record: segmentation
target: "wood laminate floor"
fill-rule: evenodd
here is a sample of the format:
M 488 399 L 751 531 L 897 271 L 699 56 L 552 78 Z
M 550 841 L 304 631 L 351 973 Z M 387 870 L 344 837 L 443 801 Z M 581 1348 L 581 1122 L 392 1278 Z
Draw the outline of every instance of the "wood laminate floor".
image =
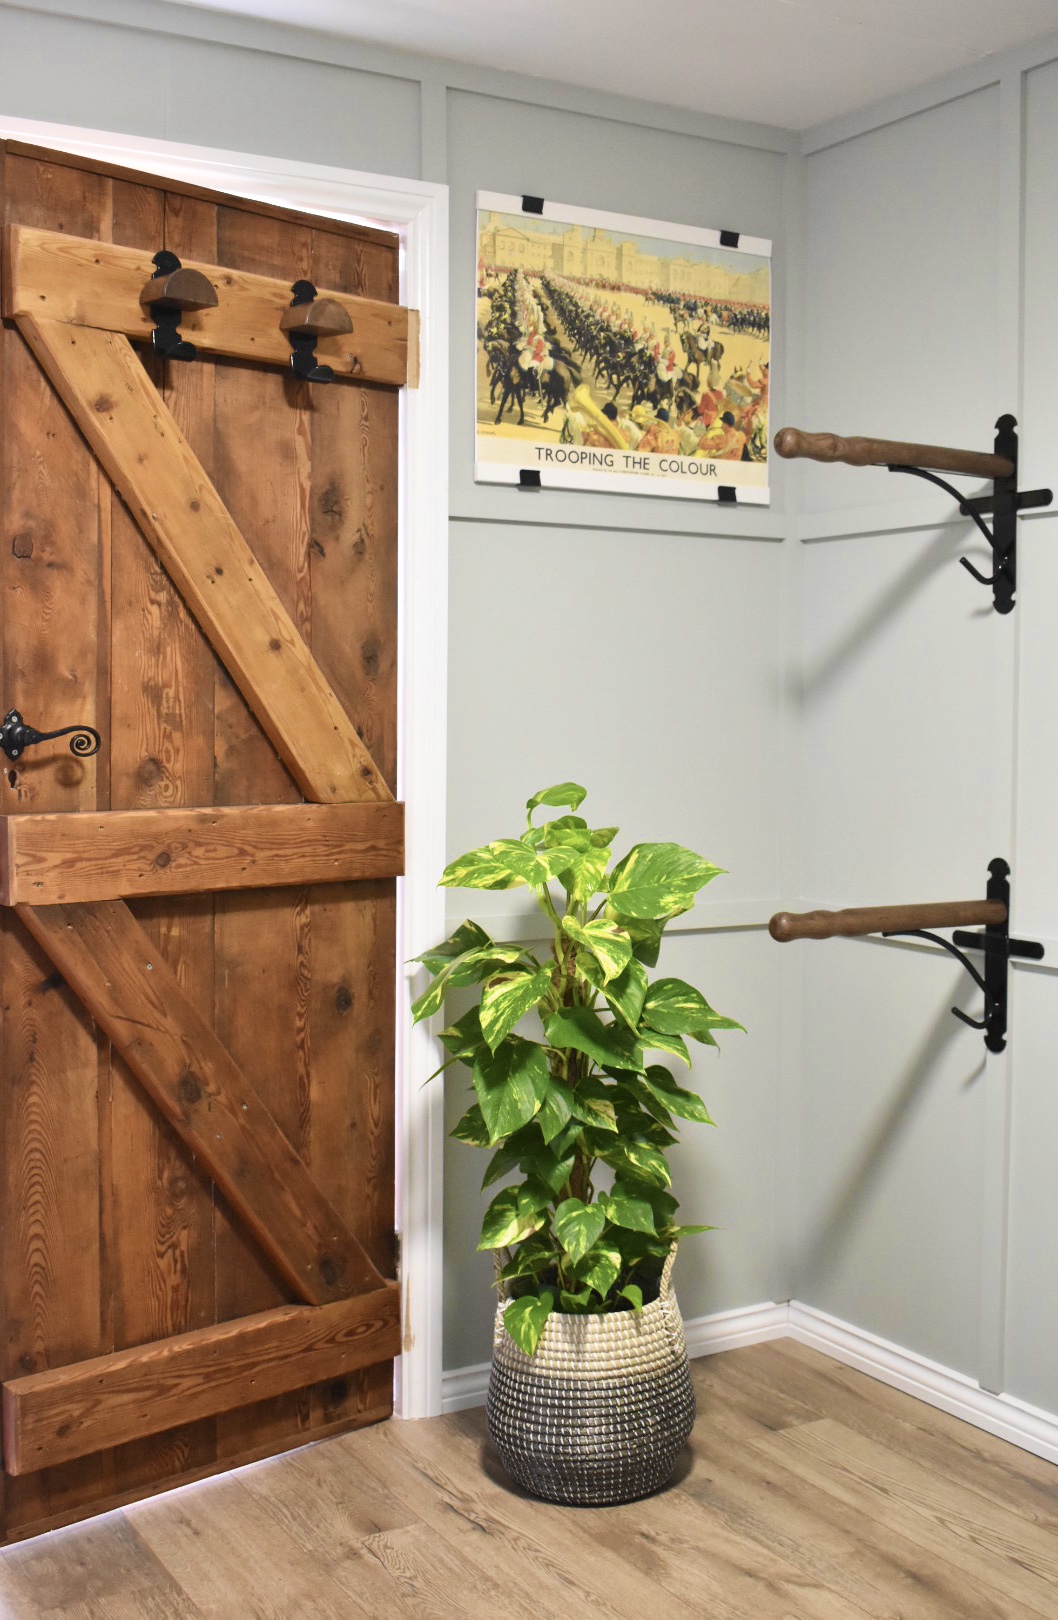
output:
M 689 1617 L 812 1620 L 899 1617 L 903 1620 L 1054 1620 L 1058 1613 L 1058 1469 L 801 1346 L 784 1340 L 702 1359 L 693 1365 L 700 1410 L 691 1445 L 671 1487 L 646 1502 L 610 1509 L 564 1509 L 533 1501 L 507 1483 L 488 1447 L 480 1410 L 415 1424 L 393 1422 L 335 1439 L 0 1552 L 0 1615 L 10 1620 L 376 1620 L 685 1620 Z

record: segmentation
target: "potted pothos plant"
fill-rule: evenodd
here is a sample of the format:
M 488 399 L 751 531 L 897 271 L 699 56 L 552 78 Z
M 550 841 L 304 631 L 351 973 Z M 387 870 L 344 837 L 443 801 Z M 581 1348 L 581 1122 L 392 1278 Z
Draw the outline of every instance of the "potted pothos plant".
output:
M 743 1027 L 715 1011 L 700 991 L 677 977 L 652 977 L 666 927 L 722 869 L 676 843 L 640 843 L 612 865 L 616 827 L 592 828 L 577 812 L 586 794 L 568 781 L 532 795 L 524 833 L 474 849 L 446 867 L 441 885 L 486 890 L 529 888 L 545 916 L 546 947 L 496 941 L 475 921 L 464 922 L 448 939 L 419 958 L 434 977 L 412 1008 L 416 1021 L 437 1014 L 450 990 L 479 986 L 476 1004 L 439 1034 L 448 1061 L 470 1066 L 475 1099 L 452 1134 L 491 1153 L 482 1186 L 505 1183 L 485 1208 L 479 1249 L 496 1252 L 500 1293 L 488 1405 L 489 1428 L 508 1469 L 530 1491 L 559 1501 L 624 1501 L 663 1484 L 693 1423 L 694 1406 L 679 1311 L 668 1281 L 678 1240 L 708 1227 L 680 1225 L 667 1159 L 681 1122 L 713 1123 L 699 1093 L 677 1082 L 669 1061 L 690 1067 L 689 1041 L 715 1047 L 715 1031 Z M 540 1021 L 537 1038 L 518 1032 L 528 1014 Z M 538 810 L 564 812 L 538 821 Z

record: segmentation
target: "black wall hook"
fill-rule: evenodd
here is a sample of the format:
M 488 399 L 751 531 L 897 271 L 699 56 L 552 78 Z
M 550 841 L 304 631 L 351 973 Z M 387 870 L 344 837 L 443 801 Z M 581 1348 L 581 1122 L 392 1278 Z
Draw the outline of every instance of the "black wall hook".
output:
M 183 267 L 179 258 L 169 250 L 160 250 L 153 258 L 155 273 L 143 290 L 140 301 L 150 309 L 156 323 L 151 339 L 153 349 L 166 359 L 193 360 L 197 352 L 194 345 L 180 335 L 179 326 L 183 313 L 217 306 L 218 301 L 216 291 L 205 275 L 198 271 Z
M 941 487 L 957 501 L 960 514 L 971 518 L 988 542 L 993 556 L 993 573 L 984 575 L 965 557 L 959 559 L 962 566 L 981 584 L 992 588 L 996 612 L 1007 614 L 1013 609 L 1016 584 L 1016 521 L 1019 510 L 1050 505 L 1053 498 L 1051 489 L 1018 492 L 1018 443 L 1016 418 L 1008 414 L 1000 417 L 996 423 L 995 454 L 1010 462 L 1013 471 L 1008 475 L 993 479 L 993 493 L 989 496 L 968 498 L 943 478 L 923 468 L 899 464 L 887 464 L 889 470 L 923 478 Z M 993 515 L 991 531 L 982 519 L 987 512 Z
M 1013 939 L 1009 936 L 1010 866 L 1001 857 L 990 862 L 986 898 L 990 901 L 1000 901 L 1005 909 L 1004 921 L 986 924 L 984 934 L 955 929 L 950 942 L 935 934 L 921 929 L 895 930 L 886 933 L 884 937 L 912 936 L 924 938 L 940 946 L 960 962 L 985 994 L 984 1018 L 977 1021 L 955 1006 L 951 1008 L 952 1014 L 972 1028 L 985 1031 L 985 1045 L 990 1052 L 999 1053 L 1005 1049 L 1008 1011 L 1008 964 L 1011 956 L 1038 961 L 1044 957 L 1044 947 L 1037 942 Z M 984 952 L 984 975 L 980 973 L 963 953 L 967 950 Z
M 80 757 L 90 757 L 99 751 L 101 744 L 100 733 L 88 725 L 70 726 L 42 733 L 26 723 L 18 709 L 11 709 L 0 727 L 0 747 L 12 762 L 20 758 L 26 747 L 33 746 L 45 740 L 71 735 L 70 751 Z
M 319 296 L 312 281 L 301 279 L 293 283 L 291 304 L 281 317 L 280 326 L 292 346 L 291 367 L 296 376 L 304 380 L 316 382 L 331 382 L 334 378 L 334 369 L 316 359 L 316 344 L 320 337 L 347 334 L 353 330 L 352 321 L 347 311 L 333 299 Z

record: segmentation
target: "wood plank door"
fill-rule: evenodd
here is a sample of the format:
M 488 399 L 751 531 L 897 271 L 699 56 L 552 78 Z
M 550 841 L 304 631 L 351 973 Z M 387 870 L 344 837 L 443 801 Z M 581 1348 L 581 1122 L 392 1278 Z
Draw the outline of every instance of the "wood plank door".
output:
M 3 1540 L 25 1536 L 168 1486 L 388 1416 L 399 1329 L 393 1246 L 395 879 L 403 867 L 402 807 L 396 803 L 398 394 L 415 347 L 414 317 L 399 307 L 397 238 L 11 143 L 1 148 L 4 322 L 0 337 L 0 704 L 40 731 L 84 723 L 102 735 L 98 754 L 73 754 L 62 737 L 0 761 L 0 1311 L 3 1321 Z M 182 316 L 181 332 L 200 351 L 192 362 L 161 358 L 149 345 L 154 316 L 140 297 L 161 248 L 200 270 L 216 291 L 216 305 Z M 332 383 L 298 381 L 280 321 L 300 278 L 345 309 L 352 332 L 319 340 Z

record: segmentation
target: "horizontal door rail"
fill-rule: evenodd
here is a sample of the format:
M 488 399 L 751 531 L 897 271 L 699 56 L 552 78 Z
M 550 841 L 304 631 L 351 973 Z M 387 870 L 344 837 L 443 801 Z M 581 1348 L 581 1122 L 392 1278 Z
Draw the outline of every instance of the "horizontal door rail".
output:
M 400 1354 L 399 1293 L 394 1283 L 369 1294 L 318 1307 L 289 1305 L 77 1363 L 14 1379 L 3 1384 L 4 1469 L 14 1475 L 29 1473 L 315 1383 L 340 1377 Z
M 774 449 L 784 459 L 811 459 L 826 463 L 840 462 L 854 466 L 897 466 L 944 471 L 992 480 L 1012 477 L 1015 471 L 1014 461 L 1001 455 L 931 445 L 858 436 L 845 438 L 826 432 L 809 433 L 791 426 L 778 431 L 774 439 Z
M 151 249 L 141 250 L 13 224 L 4 235 L 3 314 L 7 319 L 29 317 L 123 334 L 131 340 L 149 342 L 157 319 L 140 297 L 155 272 Z M 217 291 L 217 306 L 181 312 L 180 333 L 202 352 L 290 368 L 291 345 L 279 322 L 291 303 L 291 286 L 299 271 L 293 264 L 289 282 L 187 259 L 182 268 L 203 274 Z M 329 366 L 336 377 L 399 386 L 415 382 L 418 323 L 414 312 L 396 304 L 326 291 L 326 296 L 350 316 L 351 332 L 318 339 L 317 358 Z
M 801 914 L 782 912 L 773 915 L 769 923 L 769 932 L 774 940 L 784 943 L 798 939 L 822 940 L 837 937 L 855 937 L 875 933 L 901 932 L 926 928 L 961 927 L 979 925 L 1001 925 L 1007 921 L 1008 906 L 1000 900 L 974 900 L 845 909 L 837 911 L 818 910 Z
M 275 805 L 106 812 L 26 814 L 0 817 L 0 905 L 53 904 L 225 890 L 317 884 L 400 876 L 404 869 L 404 806 L 400 803 L 364 802 L 334 805 Z

